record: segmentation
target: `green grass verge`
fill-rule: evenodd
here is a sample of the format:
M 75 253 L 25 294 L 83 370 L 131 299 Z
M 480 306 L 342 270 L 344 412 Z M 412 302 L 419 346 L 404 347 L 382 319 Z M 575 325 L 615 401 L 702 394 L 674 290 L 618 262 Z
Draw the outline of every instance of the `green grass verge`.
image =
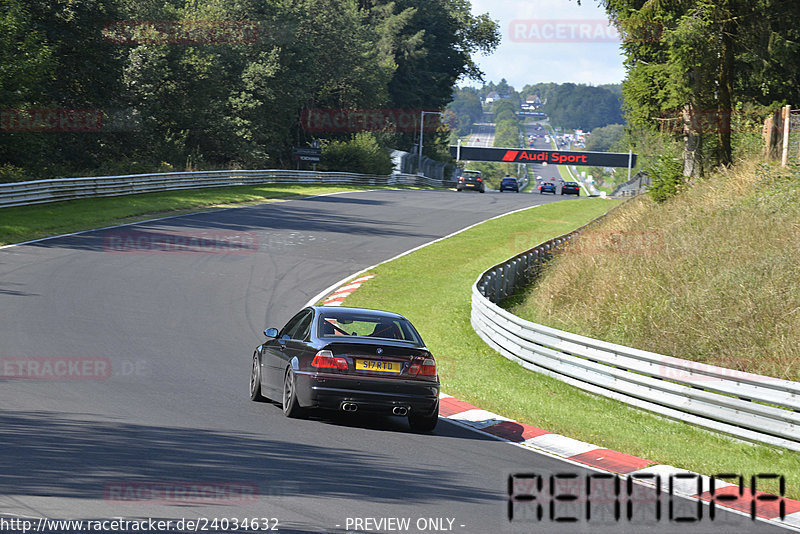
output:
M 616 205 L 618 200 L 576 199 L 545 205 L 487 222 L 472 229 L 375 268 L 370 273 L 378 275 L 346 299 L 347 305 L 391 310 L 403 314 L 414 323 L 437 359 L 443 391 L 480 407 L 556 433 L 648 459 L 654 463 L 667 464 L 705 474 L 740 473 L 748 480 L 752 474 L 777 473 L 787 476 L 787 497 L 800 498 L 800 464 L 796 453 L 743 443 L 683 423 L 665 419 L 612 400 L 589 394 L 548 377 L 531 372 L 499 355 L 480 339 L 470 325 L 471 286 L 481 272 L 521 251 L 580 226 Z M 777 493 L 778 486 L 759 483 L 759 489 Z
M 314 185 L 264 184 L 149 193 L 111 197 L 81 199 L 27 206 L 0 208 L 0 245 L 15 243 L 50 236 L 166 216 L 177 215 L 205 209 L 289 199 L 334 192 L 367 189 L 367 187 Z

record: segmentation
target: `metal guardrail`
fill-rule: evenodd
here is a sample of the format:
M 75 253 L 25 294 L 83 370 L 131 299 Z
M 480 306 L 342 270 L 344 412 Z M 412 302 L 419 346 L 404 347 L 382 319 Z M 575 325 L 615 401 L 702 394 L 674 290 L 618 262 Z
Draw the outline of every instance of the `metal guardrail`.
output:
M 56 179 L 0 184 L 0 207 L 19 206 L 91 197 L 111 196 L 184 189 L 220 187 L 233 185 L 286 183 L 299 184 L 390 186 L 403 186 L 454 187 L 455 182 L 408 174 L 376 175 L 336 172 L 278 170 L 236 170 L 232 171 L 203 171 Z
M 539 275 L 544 264 L 583 232 L 583 228 L 546 242 L 484 272 L 473 285 L 471 320 L 473 328 L 484 341 L 504 356 L 531 370 L 547 375 L 593 393 L 618 400 L 671 418 L 695 424 L 745 440 L 779 446 L 800 452 L 800 383 L 685 360 L 602 341 L 540 325 L 520 318 L 497 305 L 521 286 L 532 283 Z
M 611 196 L 634 196 L 645 191 L 651 184 L 651 177 L 640 171 L 629 180 L 619 185 L 612 191 Z

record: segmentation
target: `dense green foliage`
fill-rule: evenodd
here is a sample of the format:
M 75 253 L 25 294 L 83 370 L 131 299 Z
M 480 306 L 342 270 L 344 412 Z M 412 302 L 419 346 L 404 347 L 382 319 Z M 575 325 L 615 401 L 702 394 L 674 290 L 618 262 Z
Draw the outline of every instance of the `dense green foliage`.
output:
M 450 100 L 456 79 L 481 76 L 470 55 L 477 51 L 490 52 L 499 42 L 498 26 L 485 15 L 472 15 L 468 0 L 81 0 L 0 0 L 0 110 L 99 110 L 103 127 L 64 131 L 9 127 L 5 115 L 0 140 L 0 180 L 94 173 L 139 172 L 161 168 L 291 167 L 291 146 L 305 146 L 313 139 L 348 140 L 354 131 L 313 132 L 301 124 L 304 109 L 442 109 Z M 409 150 L 415 141 L 413 127 L 378 132 L 379 143 Z M 222 23 L 231 31 L 188 41 L 176 38 L 175 29 L 219 27 Z
M 323 170 L 364 173 L 369 174 L 388 174 L 392 172 L 393 165 L 389 154 L 378 142 L 375 135 L 370 132 L 362 132 L 354 135 L 353 139 L 346 141 L 332 141 L 323 146 L 321 164 Z
M 783 102 L 800 103 L 800 28 L 793 22 L 800 18 L 800 3 L 768 0 L 683 0 L 676 2 L 656 2 L 641 0 L 602 0 L 609 15 L 626 37 L 622 46 L 628 75 L 622 85 L 628 124 L 636 133 L 629 137 L 634 144 L 642 131 L 663 130 L 673 134 L 684 143 L 684 175 L 701 175 L 716 165 L 731 163 L 736 145 L 733 115 L 745 109 L 753 110 L 763 120 L 765 113 L 759 107 L 773 108 Z
M 445 120 L 451 130 L 455 132 L 457 136 L 464 136 L 469 134 L 472 126 L 475 123 L 480 122 L 483 112 L 481 98 L 477 89 L 470 87 L 455 88 L 452 98 L 454 99 L 448 105 L 445 114 Z
M 494 147 L 520 147 L 521 138 L 524 133 L 524 128 L 520 122 L 516 114 L 516 109 L 510 101 L 505 99 L 497 102 L 493 105 L 493 109 L 495 118 L 495 130 Z
M 613 124 L 593 129 L 587 139 L 585 145 L 586 151 L 597 151 L 599 152 L 612 151 L 612 148 L 618 149 L 620 142 L 624 135 L 624 126 L 621 124 Z
M 520 94 L 523 101 L 529 96 L 538 96 L 542 102 L 545 102 L 554 95 L 555 91 L 559 84 L 551 82 L 547 83 L 526 84 L 521 90 Z
M 651 177 L 651 184 L 647 189 L 651 198 L 657 202 L 663 202 L 676 195 L 685 181 L 682 171 L 682 166 L 680 160 L 667 153 L 657 156 L 653 164 L 646 168 L 644 172 Z
M 588 131 L 611 124 L 622 124 L 622 109 L 619 95 L 607 89 L 579 84 L 565 83 L 557 86 L 547 98 L 547 103 L 542 107 L 542 111 L 546 113 L 554 126 L 569 129 L 581 129 Z

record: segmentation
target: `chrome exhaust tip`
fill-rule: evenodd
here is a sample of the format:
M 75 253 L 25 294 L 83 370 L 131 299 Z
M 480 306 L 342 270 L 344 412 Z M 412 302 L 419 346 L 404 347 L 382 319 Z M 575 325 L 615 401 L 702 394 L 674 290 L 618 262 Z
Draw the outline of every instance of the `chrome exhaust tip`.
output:
M 344 411 L 349 412 L 353 412 L 357 411 L 358 407 L 359 406 L 355 403 L 349 402 L 343 402 L 341 405 L 341 409 Z
M 392 411 L 393 414 L 397 416 L 406 416 L 408 413 L 408 408 L 407 408 L 403 406 L 395 406 Z

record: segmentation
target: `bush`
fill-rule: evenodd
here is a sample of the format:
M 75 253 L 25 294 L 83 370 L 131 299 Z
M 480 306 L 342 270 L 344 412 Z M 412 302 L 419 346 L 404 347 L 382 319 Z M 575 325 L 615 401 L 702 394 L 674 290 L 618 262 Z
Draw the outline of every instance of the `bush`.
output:
M 587 151 L 594 151 L 605 152 L 611 150 L 613 146 L 617 145 L 624 135 L 624 126 L 620 124 L 612 124 L 592 130 L 586 142 L 585 147 Z
M 32 179 L 27 177 L 25 171 L 21 168 L 8 163 L 0 164 L 0 183 L 5 183 L 26 181 Z
M 663 202 L 677 194 L 680 190 L 685 181 L 682 171 L 682 162 L 668 154 L 660 154 L 655 160 L 644 172 L 651 177 L 651 184 L 647 189 L 652 199 L 657 202 Z
M 393 165 L 390 155 L 378 142 L 374 134 L 370 132 L 356 133 L 349 141 L 330 141 L 322 147 L 321 166 L 324 170 L 372 174 L 386 175 L 392 173 Z

